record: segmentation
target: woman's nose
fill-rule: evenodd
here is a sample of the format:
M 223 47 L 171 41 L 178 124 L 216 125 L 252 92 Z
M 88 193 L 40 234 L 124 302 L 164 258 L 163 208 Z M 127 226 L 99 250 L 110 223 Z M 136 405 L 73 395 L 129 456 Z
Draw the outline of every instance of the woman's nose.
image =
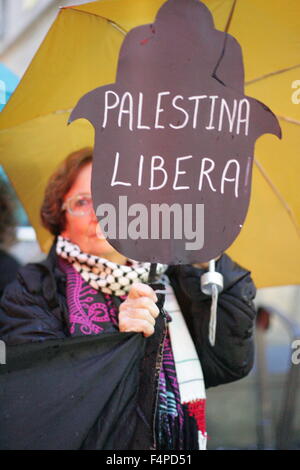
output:
M 98 221 L 97 217 L 93 208 L 91 208 L 90 213 L 90 222 L 93 223 L 98 223 Z

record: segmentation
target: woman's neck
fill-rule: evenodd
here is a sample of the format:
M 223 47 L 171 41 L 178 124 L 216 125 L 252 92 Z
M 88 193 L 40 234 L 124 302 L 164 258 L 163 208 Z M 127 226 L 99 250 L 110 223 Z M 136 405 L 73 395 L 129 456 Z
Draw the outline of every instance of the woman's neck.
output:
M 110 253 L 102 257 L 106 259 L 108 259 L 107 260 L 120 265 L 126 265 L 127 257 L 117 252 L 112 252 L 114 253 Z

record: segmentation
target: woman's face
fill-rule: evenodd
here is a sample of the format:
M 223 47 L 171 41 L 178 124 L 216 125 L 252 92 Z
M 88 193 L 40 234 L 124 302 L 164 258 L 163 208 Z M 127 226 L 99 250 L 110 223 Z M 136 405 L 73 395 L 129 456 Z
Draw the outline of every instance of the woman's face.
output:
M 115 250 L 108 242 L 102 234 L 94 210 L 92 209 L 86 214 L 80 216 L 71 214 L 66 209 L 66 226 L 61 235 L 80 247 L 82 251 L 96 256 L 103 257 L 111 261 L 121 264 L 125 262 L 126 258 Z M 72 186 L 64 198 L 64 202 L 71 198 L 80 194 L 91 194 L 91 182 L 92 164 L 88 162 L 80 171 Z

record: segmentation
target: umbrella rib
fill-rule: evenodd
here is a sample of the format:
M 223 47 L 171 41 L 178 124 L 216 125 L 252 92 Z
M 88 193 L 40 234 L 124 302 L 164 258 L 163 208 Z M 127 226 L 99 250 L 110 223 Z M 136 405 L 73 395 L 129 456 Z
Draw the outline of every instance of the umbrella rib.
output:
M 300 121 L 293 118 L 292 118 L 285 116 L 276 115 L 277 118 L 281 120 L 286 121 L 286 122 L 298 125 L 300 125 Z
M 278 189 L 274 184 L 261 164 L 257 159 L 254 159 L 254 162 L 264 178 L 271 188 L 280 202 L 284 207 L 288 214 L 292 222 L 296 229 L 296 231 L 299 237 L 300 237 L 300 229 L 293 211 L 286 201 L 285 200 L 283 196 Z
M 82 14 L 91 15 L 106 21 L 121 33 L 125 36 L 127 33 L 127 31 L 123 29 L 120 25 L 109 19 L 103 16 L 93 13 L 70 7 L 61 7 L 62 10 L 67 10 L 69 9 L 73 11 L 73 12 L 77 12 Z
M 251 80 L 245 82 L 245 86 L 247 86 L 262 80 L 287 72 L 293 70 L 297 68 L 300 68 L 300 64 L 296 64 L 296 65 L 283 69 L 272 72 L 266 74 Z
M 233 16 L 236 6 L 237 0 L 234 0 L 228 17 L 224 31 L 225 32 L 227 33 L 230 27 Z
M 127 33 L 128 32 L 124 30 L 121 26 L 116 23 L 112 21 L 107 19 L 108 23 L 120 32 L 125 36 Z
M 227 43 L 228 36 L 227 33 L 229 29 L 231 22 L 235 9 L 237 1 L 238 0 L 233 0 L 233 3 L 228 17 L 227 20 L 224 31 L 226 33 L 224 39 L 222 51 L 220 56 L 213 71 L 212 76 L 214 78 L 219 81 L 223 86 L 224 84 L 217 76 L 217 70 L 224 56 L 225 51 Z

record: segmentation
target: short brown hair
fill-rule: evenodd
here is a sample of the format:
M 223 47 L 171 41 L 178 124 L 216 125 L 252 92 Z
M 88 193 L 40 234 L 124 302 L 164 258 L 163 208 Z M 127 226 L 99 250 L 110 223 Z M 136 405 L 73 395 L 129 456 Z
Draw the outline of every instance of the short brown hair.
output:
M 56 236 L 60 234 L 64 230 L 66 221 L 65 217 L 65 213 L 62 209 L 64 198 L 66 194 L 72 186 L 82 167 L 91 162 L 93 157 L 93 153 L 92 148 L 87 147 L 72 153 L 66 158 L 56 171 L 50 178 L 45 191 L 44 200 L 42 204 L 40 213 L 43 226 L 51 233 Z

